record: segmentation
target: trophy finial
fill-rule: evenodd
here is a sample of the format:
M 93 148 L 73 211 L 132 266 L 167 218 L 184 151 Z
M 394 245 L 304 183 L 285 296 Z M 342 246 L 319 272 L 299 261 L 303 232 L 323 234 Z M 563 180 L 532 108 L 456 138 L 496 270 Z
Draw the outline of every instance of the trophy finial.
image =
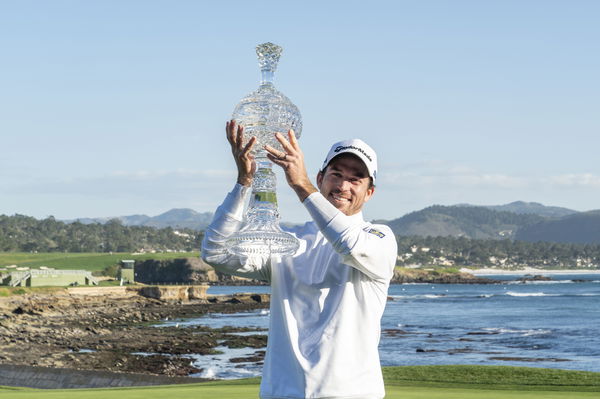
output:
M 270 42 L 259 44 L 256 48 L 256 52 L 258 57 L 259 65 L 261 70 L 267 70 L 275 72 L 281 54 L 283 49 L 281 46 L 274 44 Z

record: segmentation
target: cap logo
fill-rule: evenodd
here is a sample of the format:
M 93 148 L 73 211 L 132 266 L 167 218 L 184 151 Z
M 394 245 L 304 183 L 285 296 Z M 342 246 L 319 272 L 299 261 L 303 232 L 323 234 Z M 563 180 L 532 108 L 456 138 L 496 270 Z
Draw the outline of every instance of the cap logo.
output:
M 334 150 L 335 153 L 339 152 L 343 150 L 352 149 L 357 151 L 363 154 L 368 160 L 372 162 L 372 158 L 361 148 L 350 145 L 351 146 L 337 146 Z

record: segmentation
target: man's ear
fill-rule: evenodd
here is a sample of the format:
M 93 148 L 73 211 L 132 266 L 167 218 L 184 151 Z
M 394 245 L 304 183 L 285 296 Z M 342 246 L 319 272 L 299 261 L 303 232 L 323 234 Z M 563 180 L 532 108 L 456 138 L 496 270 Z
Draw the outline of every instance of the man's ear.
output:
M 323 173 L 320 171 L 319 171 L 316 178 L 318 190 L 319 189 L 320 191 L 323 178 Z
M 367 194 L 365 198 L 365 202 L 366 202 L 371 199 L 375 192 L 375 186 L 373 185 L 367 189 Z

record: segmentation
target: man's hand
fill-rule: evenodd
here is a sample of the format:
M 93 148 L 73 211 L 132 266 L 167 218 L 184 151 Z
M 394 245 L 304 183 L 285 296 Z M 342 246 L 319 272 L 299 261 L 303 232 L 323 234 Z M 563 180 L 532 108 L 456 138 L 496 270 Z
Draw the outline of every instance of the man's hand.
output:
M 301 201 L 303 201 L 312 193 L 318 191 L 309 180 L 305 167 L 303 154 L 299 146 L 293 130 L 288 131 L 288 140 L 282 134 L 276 133 L 276 138 L 282 146 L 284 152 L 279 151 L 268 145 L 264 147 L 267 152 L 267 157 L 275 164 L 282 167 L 285 173 L 286 179 L 291 188 L 295 191 Z
M 235 120 L 232 120 L 226 123 L 226 131 L 227 139 L 230 143 L 232 152 L 238 171 L 237 183 L 246 186 L 250 186 L 252 183 L 253 177 L 256 170 L 256 164 L 253 155 L 250 153 L 254 144 L 256 141 L 256 137 L 252 137 L 244 147 L 243 143 L 244 135 L 244 130 L 243 126 L 237 124 Z

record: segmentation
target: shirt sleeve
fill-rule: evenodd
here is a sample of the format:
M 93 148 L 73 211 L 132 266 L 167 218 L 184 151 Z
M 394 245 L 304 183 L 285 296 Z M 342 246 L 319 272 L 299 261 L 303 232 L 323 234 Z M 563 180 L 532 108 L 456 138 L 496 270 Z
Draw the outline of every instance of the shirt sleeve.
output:
M 388 226 L 371 224 L 344 214 L 332 205 L 322 194 L 315 192 L 305 199 L 304 204 L 320 230 L 333 247 L 336 252 L 343 256 L 344 263 L 359 270 L 372 279 L 388 281 L 392 278 L 397 256 L 397 245 L 395 237 L 392 231 Z
M 228 274 L 248 278 L 266 281 L 270 281 L 270 261 L 268 257 L 259 255 L 247 256 L 238 256 L 228 253 L 226 246 L 226 242 L 231 235 L 238 231 L 242 226 L 244 207 L 251 189 L 237 183 L 234 188 L 226 197 L 224 201 L 217 209 L 211 223 L 206 229 L 202 243 L 201 254 L 202 259 L 216 270 Z

